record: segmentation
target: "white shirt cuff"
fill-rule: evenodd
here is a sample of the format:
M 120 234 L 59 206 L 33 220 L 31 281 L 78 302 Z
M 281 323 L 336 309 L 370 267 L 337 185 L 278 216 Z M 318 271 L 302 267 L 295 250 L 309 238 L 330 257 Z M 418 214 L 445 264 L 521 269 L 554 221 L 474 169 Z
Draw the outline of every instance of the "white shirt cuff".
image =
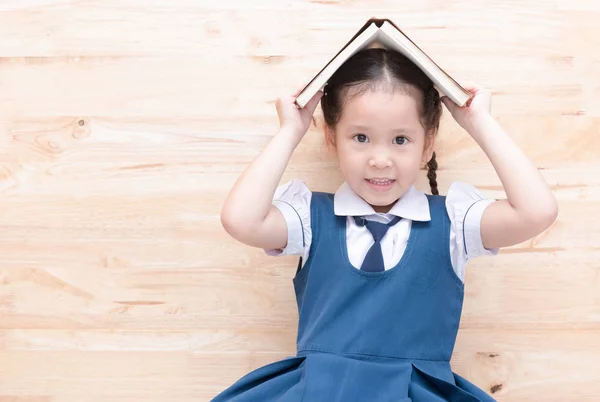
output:
M 484 199 L 474 202 L 466 213 L 464 221 L 464 242 L 466 250 L 467 258 L 471 259 L 479 256 L 488 255 L 497 255 L 499 251 L 499 248 L 487 249 L 485 248 L 482 242 L 481 235 L 481 220 L 484 210 L 496 200 L 490 199 Z
M 302 255 L 304 251 L 304 236 L 302 224 L 300 216 L 296 210 L 292 206 L 292 205 L 284 201 L 278 200 L 274 200 L 273 205 L 280 210 L 283 215 L 287 225 L 288 235 L 288 239 L 286 247 L 283 249 L 264 249 L 265 253 L 270 256 L 297 255 Z

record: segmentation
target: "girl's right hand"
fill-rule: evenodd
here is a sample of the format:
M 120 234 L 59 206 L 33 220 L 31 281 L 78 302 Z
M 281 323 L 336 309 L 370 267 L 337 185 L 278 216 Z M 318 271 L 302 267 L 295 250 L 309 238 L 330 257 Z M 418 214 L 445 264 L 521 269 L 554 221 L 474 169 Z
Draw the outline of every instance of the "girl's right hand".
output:
M 276 107 L 280 123 L 280 130 L 290 131 L 296 140 L 300 141 L 307 131 L 310 126 L 315 109 L 323 94 L 322 91 L 317 92 L 309 102 L 302 108 L 298 108 L 295 103 L 295 99 L 301 91 L 301 89 L 293 94 L 281 97 L 276 102 Z

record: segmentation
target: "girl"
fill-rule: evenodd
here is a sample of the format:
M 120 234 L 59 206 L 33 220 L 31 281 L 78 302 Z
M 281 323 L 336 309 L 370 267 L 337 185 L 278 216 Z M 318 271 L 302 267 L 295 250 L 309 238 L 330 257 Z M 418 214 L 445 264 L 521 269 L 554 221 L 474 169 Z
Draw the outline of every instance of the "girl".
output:
M 256 369 L 217 396 L 213 401 L 494 401 L 486 392 L 453 372 L 450 363 L 460 319 L 464 293 L 464 264 L 473 257 L 498 254 L 498 249 L 528 240 L 548 228 L 557 217 L 557 202 L 538 171 L 490 115 L 490 94 L 474 85 L 466 88 L 475 94 L 469 106 L 459 107 L 438 93 L 430 80 L 419 68 L 399 53 L 375 47 L 355 54 L 334 75 L 323 90 L 300 111 L 294 104 L 295 95 L 277 99 L 280 130 L 236 183 L 224 205 L 221 218 L 224 228 L 234 238 L 251 246 L 262 248 L 271 255 L 300 255 L 300 261 L 293 281 L 299 309 L 297 355 Z M 434 145 L 444 103 L 456 121 L 470 134 L 488 156 L 503 185 L 508 198 L 500 201 L 486 199 L 473 187 L 460 182 L 452 183 L 447 196 L 438 196 Z M 344 182 L 334 194 L 310 191 L 299 179 L 277 188 L 291 154 L 309 128 L 313 113 L 320 100 L 324 117 L 326 141 L 335 149 Z M 420 170 L 427 166 L 432 195 L 420 192 L 414 187 Z

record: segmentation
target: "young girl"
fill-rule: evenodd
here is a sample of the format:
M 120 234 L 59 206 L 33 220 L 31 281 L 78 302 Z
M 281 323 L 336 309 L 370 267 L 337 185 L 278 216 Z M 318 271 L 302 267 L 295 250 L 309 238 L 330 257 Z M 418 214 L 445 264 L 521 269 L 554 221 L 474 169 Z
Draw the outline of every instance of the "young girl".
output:
M 294 106 L 295 95 L 283 97 L 276 102 L 281 129 L 236 183 L 222 209 L 222 222 L 227 232 L 242 243 L 265 249 L 270 255 L 300 255 L 300 261 L 293 281 L 299 310 L 297 355 L 254 370 L 215 397 L 214 401 L 415 401 L 494 401 L 488 394 L 452 371 L 450 362 L 459 325 L 464 293 L 464 267 L 468 259 L 498 253 L 498 249 L 528 240 L 548 228 L 557 217 L 557 202 L 538 171 L 490 115 L 490 94 L 474 85 L 467 88 L 475 95 L 469 106 L 459 107 L 445 97 L 441 99 L 428 76 L 398 52 L 375 48 L 358 52 L 339 69 L 324 88 L 302 110 Z M 470 134 L 488 156 L 503 185 L 508 198 L 497 201 L 483 198 L 475 188 L 461 182 L 452 183 L 447 196 L 438 196 L 434 144 L 444 103 L 456 121 Z M 319 100 L 324 114 L 326 140 L 336 151 L 344 182 L 334 194 L 310 191 L 299 179 L 277 188 L 292 153 L 308 129 Z M 421 169 L 427 167 L 432 196 L 414 188 Z

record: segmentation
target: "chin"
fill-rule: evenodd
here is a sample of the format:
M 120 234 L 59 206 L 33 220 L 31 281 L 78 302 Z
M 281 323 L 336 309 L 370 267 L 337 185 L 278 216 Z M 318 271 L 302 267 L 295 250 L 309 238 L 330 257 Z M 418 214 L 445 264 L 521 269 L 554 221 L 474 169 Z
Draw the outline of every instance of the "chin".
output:
M 393 187 L 386 191 L 378 191 L 371 188 L 363 182 L 361 183 L 354 182 L 351 187 L 355 192 L 358 195 L 369 204 L 374 207 L 379 207 L 383 208 L 392 206 L 403 194 L 402 188 L 396 182 Z
M 381 194 L 377 195 L 369 194 L 365 197 L 363 197 L 368 203 L 374 207 L 391 207 L 400 197 L 400 195 L 396 193 L 391 193 L 387 194 Z

